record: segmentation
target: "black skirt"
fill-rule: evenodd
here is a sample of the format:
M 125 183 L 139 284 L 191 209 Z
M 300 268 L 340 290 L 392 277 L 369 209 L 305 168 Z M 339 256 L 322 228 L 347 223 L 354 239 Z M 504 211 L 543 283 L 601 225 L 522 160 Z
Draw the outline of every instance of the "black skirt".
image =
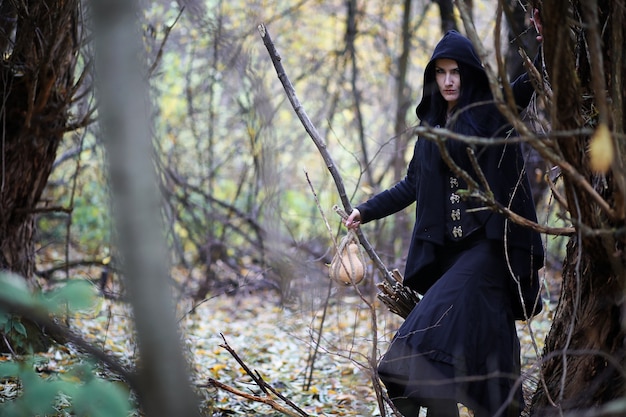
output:
M 520 375 L 520 347 L 510 303 L 509 271 L 502 255 L 502 243 L 483 239 L 474 240 L 460 244 L 451 244 L 437 250 L 436 268 L 441 276 L 418 303 L 397 332 L 388 350 L 379 361 L 378 372 L 391 398 L 401 410 L 408 403 L 419 405 L 430 399 L 445 399 L 456 400 L 474 411 L 475 416 L 493 416 L 500 410 L 503 416 L 518 415 L 523 403 Z

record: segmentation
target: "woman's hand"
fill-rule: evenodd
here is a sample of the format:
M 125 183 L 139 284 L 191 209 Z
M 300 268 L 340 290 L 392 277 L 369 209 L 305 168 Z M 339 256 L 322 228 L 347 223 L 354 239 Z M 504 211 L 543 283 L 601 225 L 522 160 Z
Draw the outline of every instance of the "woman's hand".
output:
M 355 229 L 359 227 L 360 225 L 361 218 L 361 214 L 359 210 L 355 208 L 356 209 L 353 209 L 349 216 L 345 219 L 344 224 L 347 228 L 351 229 Z

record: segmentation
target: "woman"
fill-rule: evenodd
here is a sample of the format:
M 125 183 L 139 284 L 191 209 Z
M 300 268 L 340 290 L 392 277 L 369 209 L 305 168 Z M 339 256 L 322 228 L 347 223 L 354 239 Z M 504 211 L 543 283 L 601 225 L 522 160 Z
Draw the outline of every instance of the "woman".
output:
M 518 416 L 523 405 L 522 389 L 518 381 L 520 374 L 520 349 L 514 319 L 524 317 L 511 274 L 525 282 L 534 283 L 537 292 L 537 270 L 543 265 L 543 248 L 538 233 L 509 222 L 502 216 L 461 197 L 457 191 L 467 186 L 445 163 L 436 142 L 418 137 L 406 177 L 394 186 L 355 208 L 345 222 L 346 227 L 352 228 L 397 212 L 416 202 L 416 220 L 406 263 L 404 284 L 424 295 L 399 329 L 378 367 L 379 375 L 396 407 L 404 416 L 417 416 L 421 406 L 427 408 L 429 417 L 458 416 L 457 402 L 473 410 L 476 417 L 500 415 Z M 509 129 L 505 120 L 495 107 L 483 67 L 470 41 L 455 31 L 450 31 L 439 42 L 425 70 L 423 97 L 416 110 L 422 125 L 445 127 L 459 134 L 483 137 L 506 137 Z M 504 145 L 473 147 L 474 153 L 496 199 L 527 219 L 537 221 L 528 181 L 523 170 L 524 161 L 518 144 L 508 143 Z M 478 180 L 467 153 L 468 144 L 448 139 L 445 143 L 447 152 L 457 165 Z M 528 104 L 534 90 L 525 74 L 511 84 L 517 104 L 522 108 Z M 537 313 L 528 307 L 526 315 Z

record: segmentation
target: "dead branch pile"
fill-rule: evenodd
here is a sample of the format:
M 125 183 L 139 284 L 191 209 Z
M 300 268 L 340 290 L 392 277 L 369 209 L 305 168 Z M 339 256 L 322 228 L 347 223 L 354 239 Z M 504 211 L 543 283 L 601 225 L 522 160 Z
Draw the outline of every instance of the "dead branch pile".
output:
M 394 282 L 384 281 L 377 284 L 377 288 L 381 291 L 376 295 L 386 306 L 391 312 L 396 314 L 405 319 L 419 301 L 420 301 L 421 297 L 418 293 L 403 285 L 403 278 L 400 272 L 396 269 L 394 269 L 391 274 Z

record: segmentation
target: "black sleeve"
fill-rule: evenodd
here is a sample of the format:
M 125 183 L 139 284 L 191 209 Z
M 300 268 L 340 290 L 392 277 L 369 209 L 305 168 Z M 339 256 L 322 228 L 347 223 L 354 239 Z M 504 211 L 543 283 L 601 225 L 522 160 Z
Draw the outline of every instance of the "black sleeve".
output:
M 361 214 L 361 223 L 363 224 L 373 220 L 377 220 L 400 211 L 416 201 L 417 167 L 417 161 L 415 152 L 409 164 L 406 176 L 392 187 L 379 193 L 357 207 Z

